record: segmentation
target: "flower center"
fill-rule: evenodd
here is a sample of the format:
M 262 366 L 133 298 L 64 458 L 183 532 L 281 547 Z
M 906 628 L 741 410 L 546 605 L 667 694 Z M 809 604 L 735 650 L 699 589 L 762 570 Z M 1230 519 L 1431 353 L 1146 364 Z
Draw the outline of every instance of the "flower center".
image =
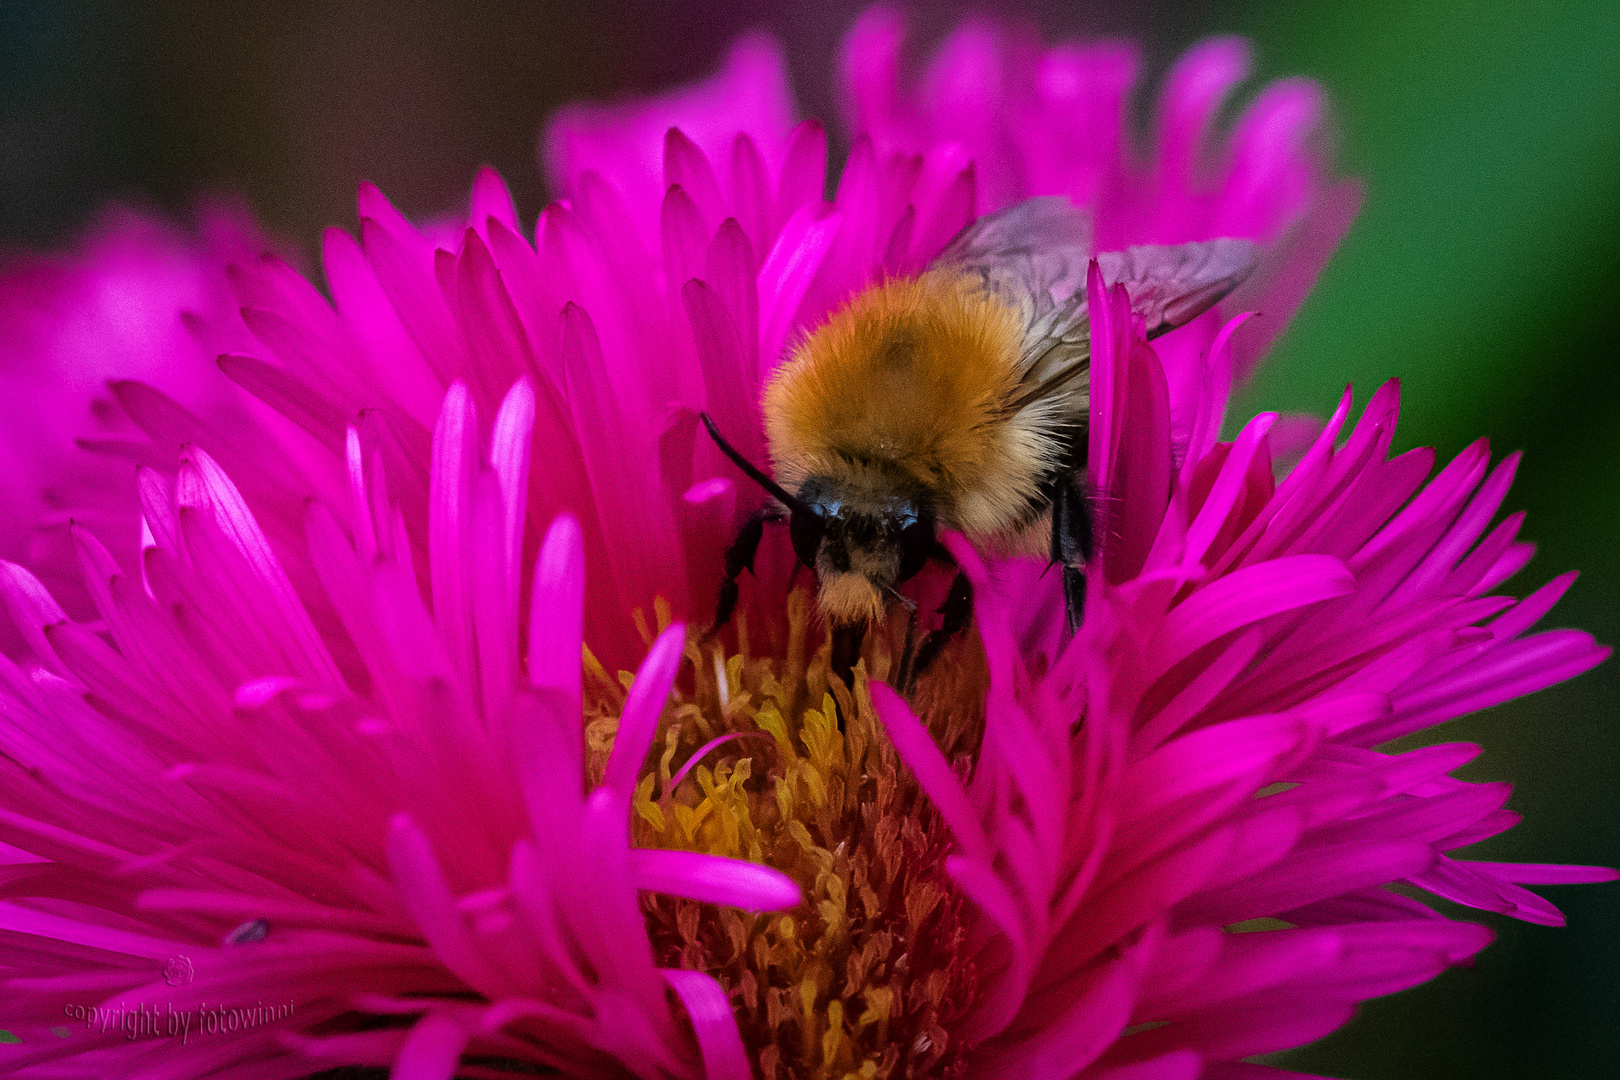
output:
M 829 675 L 829 648 L 805 655 L 814 600 L 801 588 L 788 597 L 785 633 L 767 657 L 750 655 L 746 622 L 739 625 L 740 652 L 728 656 L 718 643 L 685 646 L 693 677 L 673 694 L 649 768 L 638 786 L 633 839 L 636 846 L 700 851 L 768 864 L 796 879 L 807 901 L 792 912 L 758 914 L 650 893 L 642 902 L 658 963 L 706 972 L 729 991 L 743 1037 L 764 1079 L 943 1077 L 957 1074 L 966 1048 L 950 1031 L 974 1001 L 978 981 L 968 954 L 962 898 L 944 871 L 951 843 L 944 825 L 896 754 L 867 696 L 867 674 L 882 680 L 899 661 L 904 619 L 869 632 L 853 690 Z M 917 687 L 912 704 L 958 769 L 968 771 L 982 731 L 986 673 L 976 641 L 949 649 Z M 599 731 L 615 722 L 609 695 L 595 727 Z

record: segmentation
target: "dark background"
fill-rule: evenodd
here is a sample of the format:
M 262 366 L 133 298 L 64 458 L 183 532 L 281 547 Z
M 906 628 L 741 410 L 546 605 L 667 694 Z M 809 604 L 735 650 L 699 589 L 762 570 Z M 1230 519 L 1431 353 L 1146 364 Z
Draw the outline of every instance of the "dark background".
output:
M 1032 19 L 1050 40 L 1107 33 L 1142 40 L 1151 82 L 1178 51 L 1208 32 L 1238 31 L 1252 38 L 1260 75 L 1308 73 L 1328 89 L 1342 168 L 1367 180 L 1368 200 L 1355 228 L 1241 407 L 1327 411 L 1348 380 L 1361 400 L 1390 375 L 1405 379 L 1401 448 L 1432 443 L 1449 456 L 1485 433 L 1498 451 L 1528 452 L 1508 507 L 1529 510 L 1526 532 L 1541 552 L 1515 585 L 1523 592 L 1572 567 L 1587 573 L 1550 620 L 1620 642 L 1620 366 L 1615 342 L 1620 253 L 1620 3 L 1594 0 L 1548 5 L 1501 0 L 1289 4 L 1276 0 L 1064 4 L 976 4 Z M 106 199 L 147 200 L 179 213 L 196 193 L 222 187 L 244 193 L 277 235 L 308 252 L 327 223 L 352 223 L 355 182 L 371 178 L 410 215 L 438 214 L 460 202 L 479 162 L 498 167 L 530 220 L 546 198 L 533 153 L 542 118 L 567 100 L 663 86 L 708 72 L 735 33 L 763 27 L 785 40 L 802 112 L 832 116 L 830 73 L 838 41 L 863 5 L 855 0 L 738 5 L 629 0 L 593 5 L 484 0 L 262 5 L 241 0 L 0 0 L 0 246 L 67 244 L 77 224 Z M 1284 1059 L 1290 1066 L 1344 1077 L 1461 1080 L 1620 1076 L 1620 885 L 1545 889 L 1571 918 L 1562 931 L 1491 918 L 1501 937 L 1476 965 L 1372 1004 L 1343 1032 Z M 1612 662 L 1566 686 L 1451 724 L 1441 736 L 1485 743 L 1471 778 L 1514 781 L 1523 825 L 1479 848 L 1481 858 L 1620 864 L 1616 669 Z M 910 7 L 920 49 L 949 30 L 967 5 L 939 0 Z

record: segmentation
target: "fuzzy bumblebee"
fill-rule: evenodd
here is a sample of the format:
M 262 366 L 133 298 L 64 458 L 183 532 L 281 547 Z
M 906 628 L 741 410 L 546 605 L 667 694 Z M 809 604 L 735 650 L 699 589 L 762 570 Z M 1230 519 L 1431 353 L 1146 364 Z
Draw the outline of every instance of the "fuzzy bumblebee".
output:
M 766 520 L 789 519 L 795 554 L 818 575 L 818 604 L 850 661 L 866 626 L 905 600 L 896 589 L 932 559 L 950 560 L 936 533 L 948 528 L 995 552 L 1046 554 L 1061 567 L 1071 627 L 1078 624 L 1094 539 L 1085 475 L 1088 426 L 1090 340 L 1085 281 L 1093 257 L 1108 284 L 1123 284 L 1151 337 L 1184 324 L 1224 297 L 1253 270 L 1258 252 L 1249 241 L 1230 239 L 1093 254 L 1090 218 L 1063 198 L 1029 200 L 967 226 L 921 276 L 885 281 L 861 291 L 800 342 L 769 382 L 763 404 L 775 479 L 741 458 L 704 418 L 721 449 L 777 499 L 746 526 L 728 554 L 716 627 L 728 620 L 738 597 L 737 578 L 751 566 Z M 945 621 L 920 648 L 911 669 L 920 672 L 971 615 L 966 580 L 959 575 L 941 612 Z

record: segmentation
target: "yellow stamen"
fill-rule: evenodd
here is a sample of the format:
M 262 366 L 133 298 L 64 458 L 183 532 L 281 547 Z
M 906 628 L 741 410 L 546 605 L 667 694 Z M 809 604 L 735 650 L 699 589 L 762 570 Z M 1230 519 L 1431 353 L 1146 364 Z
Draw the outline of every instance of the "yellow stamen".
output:
M 700 851 L 772 865 L 800 883 L 806 903 L 791 912 L 763 916 L 649 893 L 642 902 L 659 962 L 707 972 L 728 990 L 752 1059 L 766 1080 L 880 1080 L 948 1075 L 964 1050 L 949 1031 L 975 998 L 978 977 L 966 954 L 962 899 L 944 871 L 949 833 L 900 762 L 871 704 L 866 677 L 884 678 L 897 665 L 903 619 L 870 633 L 852 689 L 830 675 L 828 646 L 806 657 L 814 599 L 802 588 L 788 597 L 786 635 L 774 659 L 686 644 L 687 665 L 662 719 L 662 734 L 635 792 L 633 838 L 636 845 Z M 939 663 L 912 701 L 948 756 L 969 768 L 981 728 L 985 673 L 976 641 Z M 626 679 L 611 681 L 592 674 L 589 687 L 602 698 L 587 730 L 595 763 L 599 746 L 610 746 Z M 654 605 L 662 626 L 668 606 Z

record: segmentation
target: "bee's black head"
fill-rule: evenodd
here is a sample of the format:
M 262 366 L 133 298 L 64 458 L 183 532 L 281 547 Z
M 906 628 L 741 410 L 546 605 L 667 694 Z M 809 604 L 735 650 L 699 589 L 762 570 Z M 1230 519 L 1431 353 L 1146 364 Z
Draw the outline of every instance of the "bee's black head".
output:
M 700 413 L 705 428 L 724 454 L 790 511 L 792 547 L 800 561 L 817 572 L 820 579 L 819 605 L 832 622 L 847 624 L 881 619 L 898 585 L 916 575 L 937 549 L 933 509 L 925 500 L 901 494 L 856 492 L 825 477 L 810 477 L 792 494 L 748 461 L 721 436 L 710 417 Z
M 801 486 L 796 500 L 807 512 L 794 511 L 790 530 L 794 549 L 801 562 L 816 570 L 821 579 L 821 602 L 825 613 L 841 621 L 881 617 L 896 586 L 919 573 L 936 548 L 933 510 L 920 500 L 901 496 L 877 497 L 853 495 L 820 477 L 811 477 Z

